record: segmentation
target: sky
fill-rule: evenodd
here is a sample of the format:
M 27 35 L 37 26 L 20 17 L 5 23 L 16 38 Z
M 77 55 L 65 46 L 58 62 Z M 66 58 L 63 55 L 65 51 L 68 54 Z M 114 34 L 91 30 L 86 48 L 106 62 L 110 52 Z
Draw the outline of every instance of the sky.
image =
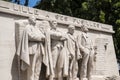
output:
M 29 0 L 28 6 L 31 7 L 35 6 L 36 3 L 42 1 L 40 0 Z M 25 2 L 25 0 L 20 0 L 20 4 L 23 5 Z M 15 0 L 12 0 L 13 3 Z

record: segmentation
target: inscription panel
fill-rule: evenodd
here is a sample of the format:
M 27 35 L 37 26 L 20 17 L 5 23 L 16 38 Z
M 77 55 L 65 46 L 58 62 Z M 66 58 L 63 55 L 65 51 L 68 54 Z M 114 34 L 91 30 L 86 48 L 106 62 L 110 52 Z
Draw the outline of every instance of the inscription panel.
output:
M 2 1 L 0 1 L 0 12 L 5 12 L 13 14 L 25 16 L 27 17 L 31 15 L 32 14 L 36 15 L 37 18 L 40 19 L 52 20 L 56 20 L 58 22 L 64 24 L 68 24 L 66 25 L 71 24 L 72 24 L 78 27 L 81 27 L 82 23 L 83 24 L 87 25 L 90 29 L 101 31 L 112 33 L 114 33 L 114 32 L 111 25 L 102 24 L 100 23 L 87 20 L 75 18 L 73 17 L 63 15 L 54 13 L 41 10 L 36 9 L 23 6 L 15 4 Z M 11 7 L 12 6 L 14 7 Z
M 107 49 L 108 39 L 102 38 L 97 38 L 95 41 L 95 43 L 97 47 L 97 52 L 98 52 L 96 57 L 95 70 L 95 74 L 98 75 L 106 75 L 106 69 L 107 71 L 106 62 L 106 55 Z

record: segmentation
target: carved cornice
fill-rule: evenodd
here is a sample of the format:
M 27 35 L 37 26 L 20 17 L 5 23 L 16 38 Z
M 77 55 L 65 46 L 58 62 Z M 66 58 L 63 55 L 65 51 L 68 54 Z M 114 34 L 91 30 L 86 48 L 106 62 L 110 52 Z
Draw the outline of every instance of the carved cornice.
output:
M 67 24 L 72 24 L 76 26 L 77 27 L 81 27 L 82 23 L 83 24 L 87 25 L 89 29 L 100 31 L 110 33 L 114 33 L 114 32 L 111 25 L 104 24 L 92 21 L 82 19 L 68 16 L 63 15 L 55 13 L 50 12 L 37 9 L 32 8 L 19 5 L 3 1 L 0 1 L 0 12 L 5 13 L 6 13 L 22 16 L 27 17 L 31 15 L 35 15 L 37 18 L 38 19 L 54 20 L 55 20 L 59 23 L 69 25 Z

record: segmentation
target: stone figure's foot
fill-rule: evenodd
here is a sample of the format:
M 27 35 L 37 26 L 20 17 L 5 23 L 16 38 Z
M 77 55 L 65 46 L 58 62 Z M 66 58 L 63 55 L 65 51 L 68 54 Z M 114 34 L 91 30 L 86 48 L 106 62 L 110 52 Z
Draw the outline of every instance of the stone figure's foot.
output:
M 56 79 L 58 80 L 63 80 L 62 76 L 61 78 Z
M 83 78 L 80 80 L 89 80 L 87 78 Z
M 50 75 L 49 80 L 54 80 L 53 76 L 51 76 Z
M 70 80 L 74 80 L 71 78 L 67 79 Z
M 92 78 L 88 78 L 88 80 L 92 80 Z
M 74 80 L 79 80 L 79 78 L 75 78 Z

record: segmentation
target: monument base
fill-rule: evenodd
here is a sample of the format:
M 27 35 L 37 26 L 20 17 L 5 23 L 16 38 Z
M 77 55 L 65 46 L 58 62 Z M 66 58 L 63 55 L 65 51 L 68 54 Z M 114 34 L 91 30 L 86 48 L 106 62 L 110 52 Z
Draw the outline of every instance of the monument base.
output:
M 93 75 L 95 76 L 92 76 L 92 80 L 120 80 L 120 76 L 111 76 L 109 77 L 103 76 L 99 75 L 101 76 L 97 75 Z
M 104 76 L 94 75 L 93 77 L 92 75 L 92 80 L 105 80 L 105 77 Z

